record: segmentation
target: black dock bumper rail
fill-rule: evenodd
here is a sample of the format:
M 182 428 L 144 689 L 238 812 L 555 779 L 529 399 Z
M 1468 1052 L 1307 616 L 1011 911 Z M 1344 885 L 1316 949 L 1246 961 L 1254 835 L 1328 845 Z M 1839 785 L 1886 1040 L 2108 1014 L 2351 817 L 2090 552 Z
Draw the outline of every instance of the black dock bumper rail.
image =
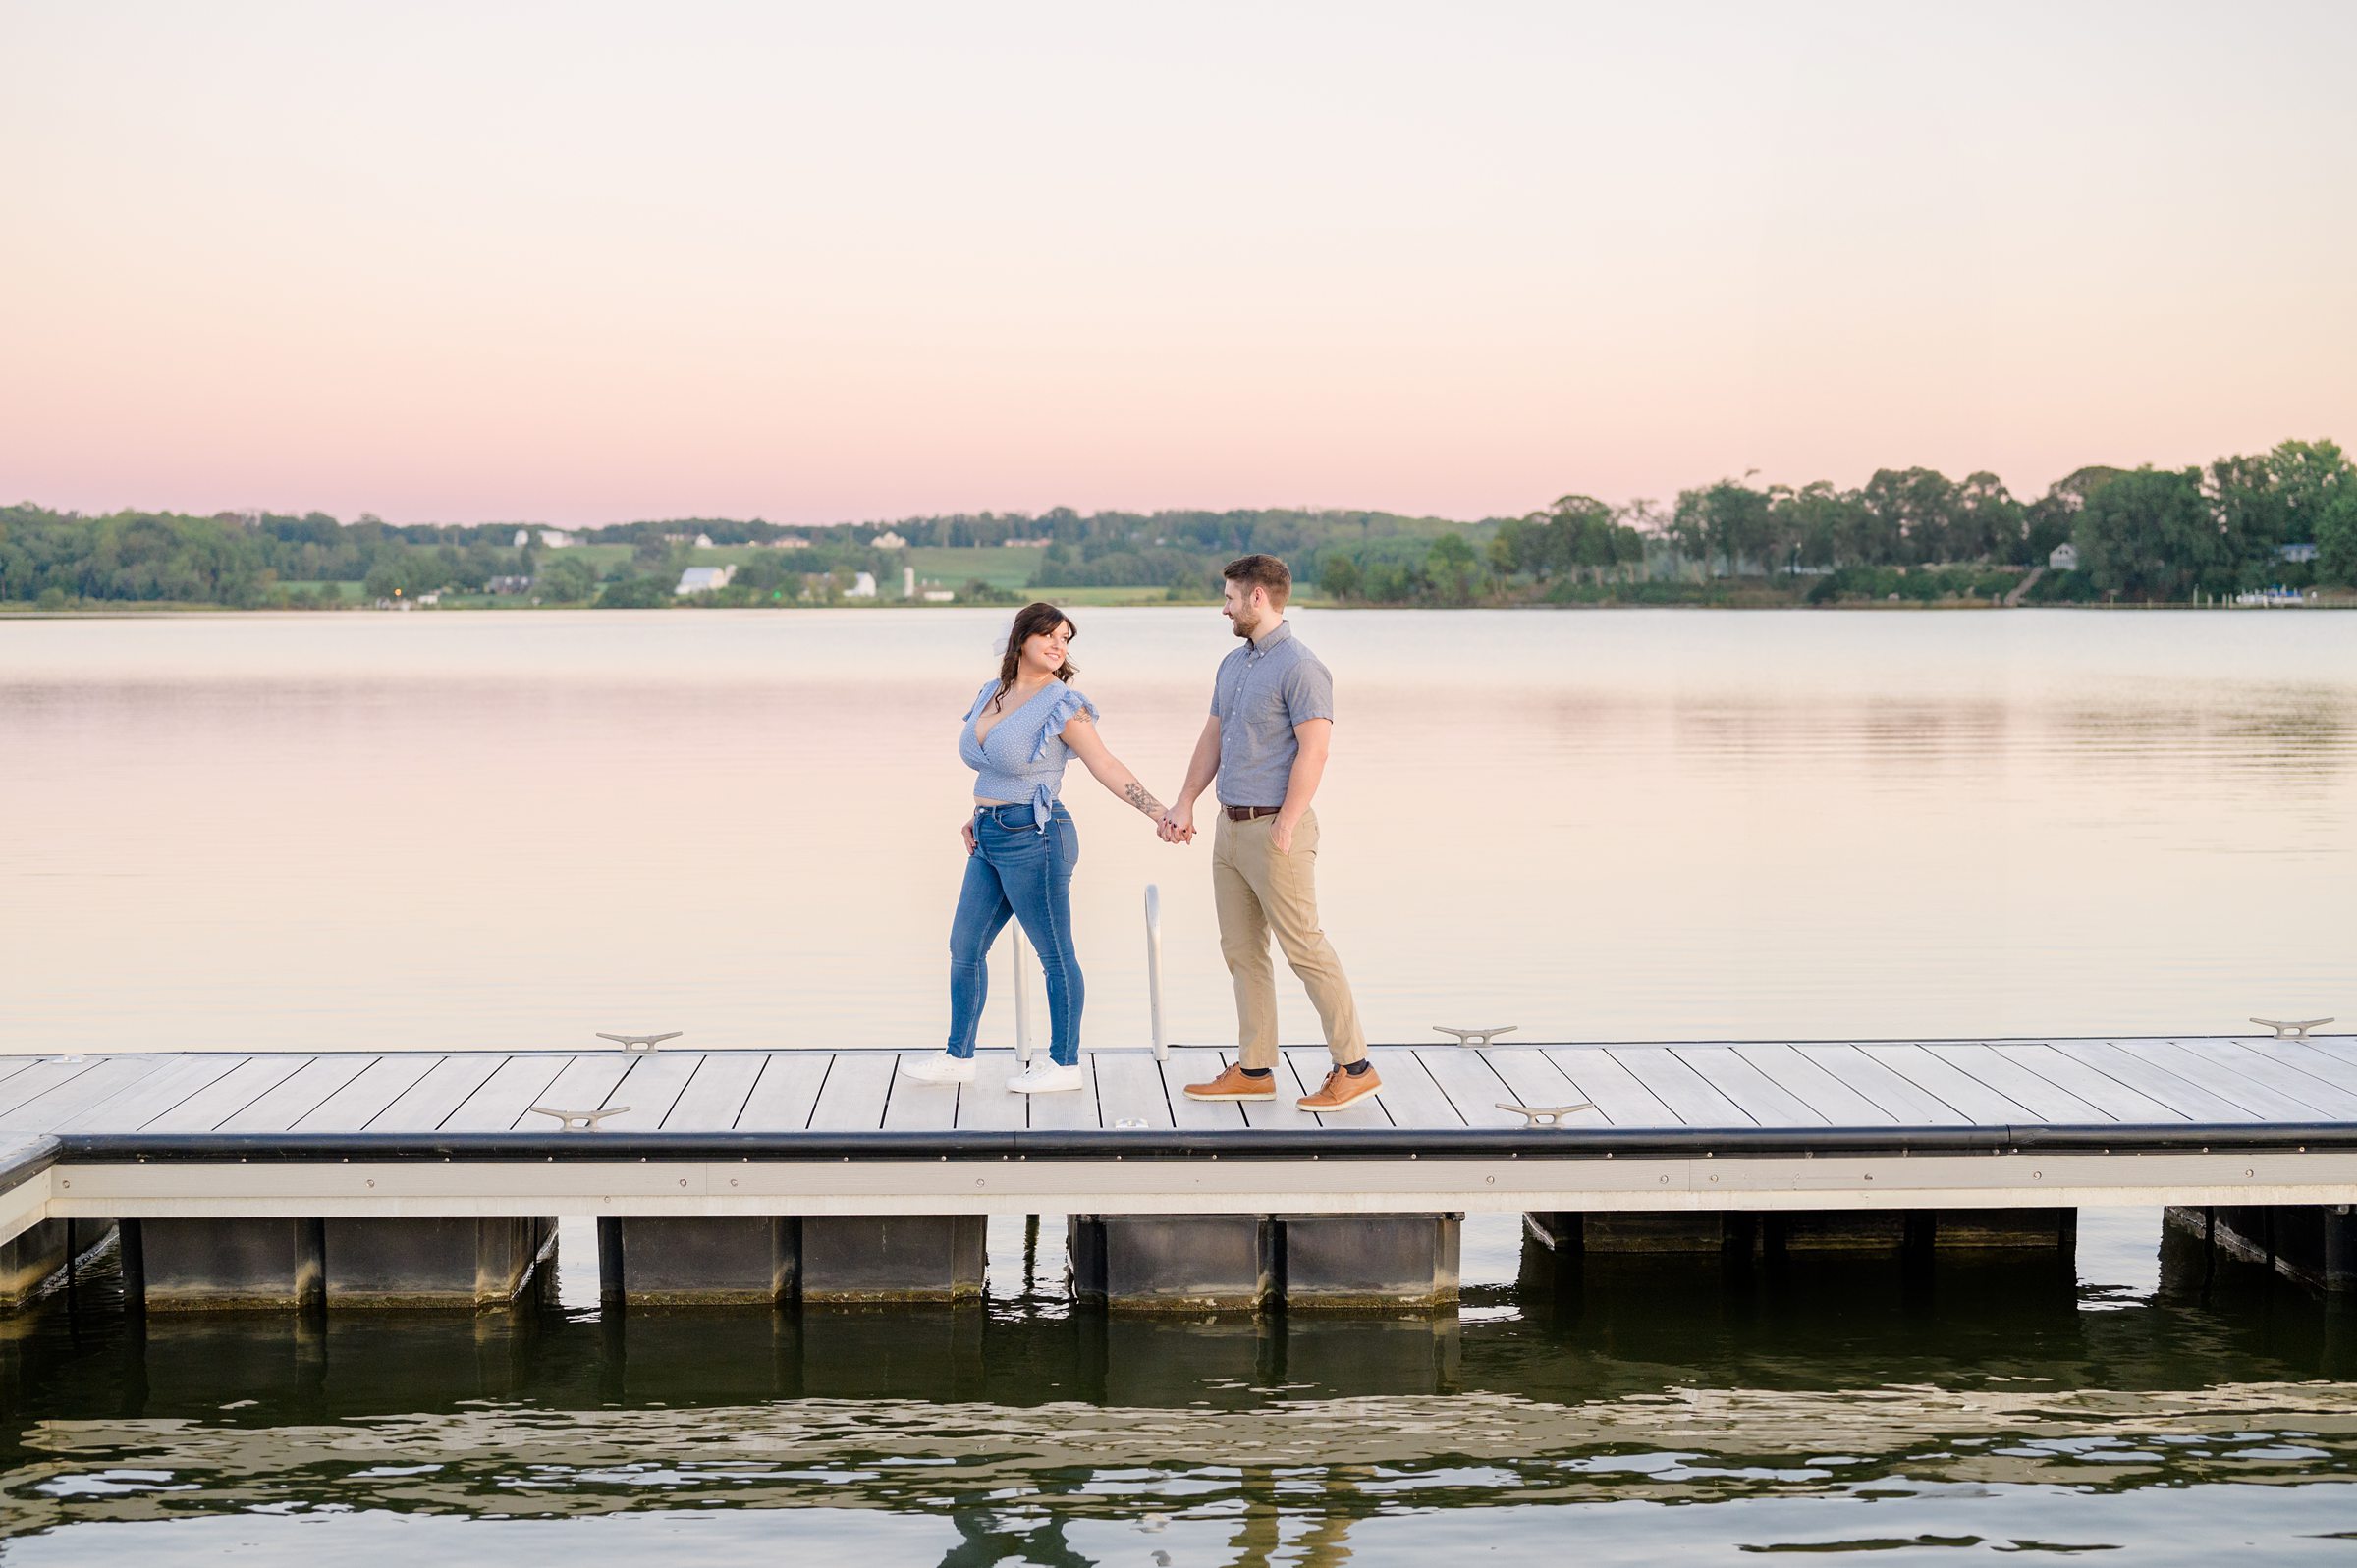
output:
M 119 1133 L 61 1134 L 18 1179 L 51 1163 L 195 1162 L 864 1162 L 1051 1161 L 1546 1160 L 1873 1157 L 2042 1154 L 2102 1156 L 2357 1152 L 2357 1122 L 2316 1123 L 2137 1124 L 1832 1128 L 1323 1129 L 782 1132 L 476 1132 L 453 1134 Z

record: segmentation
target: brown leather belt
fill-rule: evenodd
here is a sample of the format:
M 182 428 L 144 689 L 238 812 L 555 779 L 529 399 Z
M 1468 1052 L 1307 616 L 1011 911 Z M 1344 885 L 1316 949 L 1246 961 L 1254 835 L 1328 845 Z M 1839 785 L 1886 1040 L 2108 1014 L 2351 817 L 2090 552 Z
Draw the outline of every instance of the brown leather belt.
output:
M 1277 806 L 1235 806 L 1230 805 L 1222 807 L 1229 820 L 1240 822 L 1277 814 L 1283 809 Z

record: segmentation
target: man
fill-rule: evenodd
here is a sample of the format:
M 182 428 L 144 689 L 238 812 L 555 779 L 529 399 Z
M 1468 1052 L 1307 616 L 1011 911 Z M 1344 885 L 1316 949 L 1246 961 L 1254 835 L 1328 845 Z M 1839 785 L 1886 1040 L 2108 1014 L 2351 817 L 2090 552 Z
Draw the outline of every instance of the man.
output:
M 1277 1036 L 1275 981 L 1268 941 L 1272 930 L 1319 1014 L 1334 1065 L 1319 1090 L 1296 1101 L 1304 1110 L 1328 1111 L 1374 1099 L 1380 1089 L 1344 972 L 1318 920 L 1314 882 L 1319 824 L 1310 806 L 1328 761 L 1333 718 L 1332 676 L 1284 622 L 1291 575 L 1281 559 L 1256 553 L 1224 568 L 1224 613 L 1245 645 L 1229 653 L 1217 672 L 1211 714 L 1192 756 L 1185 781 L 1160 831 L 1168 840 L 1181 843 L 1193 838 L 1192 804 L 1217 777 L 1221 813 L 1216 825 L 1213 873 L 1223 951 L 1233 981 L 1239 1020 L 1239 1060 L 1209 1083 L 1185 1086 L 1186 1096 L 1203 1101 L 1264 1101 L 1276 1098 Z

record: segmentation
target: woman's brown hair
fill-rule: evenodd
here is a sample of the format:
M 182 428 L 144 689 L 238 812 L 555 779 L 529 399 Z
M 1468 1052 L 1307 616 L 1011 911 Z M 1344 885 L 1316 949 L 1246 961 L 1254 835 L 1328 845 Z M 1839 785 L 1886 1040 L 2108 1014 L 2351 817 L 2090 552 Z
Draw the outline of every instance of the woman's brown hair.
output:
M 1071 626 L 1073 637 L 1077 632 L 1076 623 L 1055 605 L 1035 601 L 1016 613 L 1008 639 L 1001 669 L 999 688 L 991 701 L 994 707 L 1005 697 L 1015 679 L 1023 646 L 1033 636 L 1052 632 L 1061 624 Z M 1056 679 L 1069 682 L 1077 672 L 1068 659 L 1054 674 Z

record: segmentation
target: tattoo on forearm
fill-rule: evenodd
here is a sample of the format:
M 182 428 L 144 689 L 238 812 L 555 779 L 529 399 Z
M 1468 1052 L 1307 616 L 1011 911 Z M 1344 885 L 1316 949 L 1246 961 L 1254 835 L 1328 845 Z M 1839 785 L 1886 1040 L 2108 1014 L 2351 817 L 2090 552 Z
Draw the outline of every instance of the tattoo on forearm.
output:
M 1140 783 L 1133 780 L 1124 789 L 1124 796 L 1134 808 L 1147 815 L 1159 817 L 1164 814 L 1166 808 L 1151 795 Z

